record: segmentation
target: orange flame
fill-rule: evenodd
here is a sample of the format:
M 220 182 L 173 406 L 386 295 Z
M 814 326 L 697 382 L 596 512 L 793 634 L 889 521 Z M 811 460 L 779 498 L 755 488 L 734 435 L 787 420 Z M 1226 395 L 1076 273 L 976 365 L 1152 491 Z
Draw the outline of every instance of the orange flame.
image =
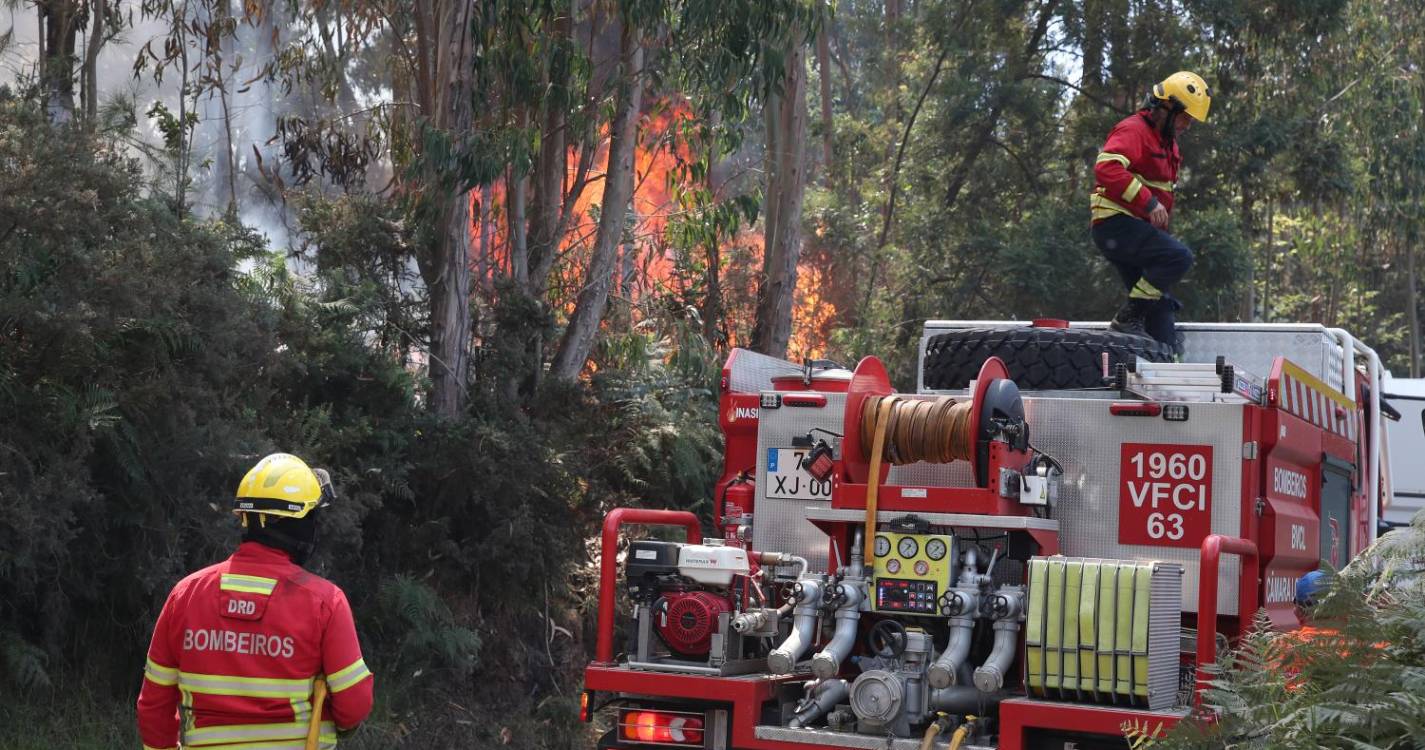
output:
M 685 300 L 695 282 L 679 266 L 667 236 L 668 223 L 680 209 L 673 189 L 681 165 L 693 159 L 687 143 L 678 136 L 679 126 L 694 117 L 685 101 L 658 102 L 641 121 L 634 159 L 634 192 L 624 241 L 618 246 L 610 297 L 624 301 L 637 324 L 640 305 L 667 294 Z M 550 304 L 567 314 L 573 310 L 598 228 L 595 206 L 602 210 L 607 159 L 609 144 L 605 133 L 593 157 L 594 168 L 582 193 L 575 198 L 551 281 Z M 495 279 L 512 274 L 505 181 L 499 181 L 488 189 L 488 206 L 480 189 L 470 191 L 469 238 L 476 291 L 492 298 Z M 756 228 L 745 228 L 722 251 L 723 329 L 730 346 L 745 342 L 750 335 L 765 240 Z M 824 355 L 827 335 L 837 312 L 825 292 L 831 274 L 804 258 L 799 268 L 793 315 L 793 333 L 787 355 L 816 357 Z M 569 148 L 566 187 L 576 179 L 580 154 L 576 147 Z

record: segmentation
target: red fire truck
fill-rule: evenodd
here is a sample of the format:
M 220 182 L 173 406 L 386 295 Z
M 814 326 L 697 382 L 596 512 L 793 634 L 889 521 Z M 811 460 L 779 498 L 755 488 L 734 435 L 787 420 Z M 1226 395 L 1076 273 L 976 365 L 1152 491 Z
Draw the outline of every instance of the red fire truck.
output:
M 726 438 L 724 473 L 716 488 L 716 534 L 706 538 L 696 516 L 675 510 L 616 509 L 604 523 L 597 654 L 585 673 L 584 715 L 604 708 L 614 721 L 597 746 L 808 750 L 830 748 L 1122 748 L 1125 725 L 1149 732 L 1170 727 L 1191 713 L 1198 676 L 1262 609 L 1276 629 L 1298 628 L 1297 580 L 1324 565 L 1341 567 L 1376 537 L 1384 481 L 1379 358 L 1345 331 L 1316 325 L 1187 324 L 1180 356 L 1150 340 L 1113 333 L 1100 324 L 931 321 L 922 336 L 915 393 L 895 393 L 883 362 L 868 356 L 851 371 L 820 363 L 794 364 L 738 349 L 721 373 L 720 422 Z M 681 526 L 683 541 L 620 538 L 630 526 Z

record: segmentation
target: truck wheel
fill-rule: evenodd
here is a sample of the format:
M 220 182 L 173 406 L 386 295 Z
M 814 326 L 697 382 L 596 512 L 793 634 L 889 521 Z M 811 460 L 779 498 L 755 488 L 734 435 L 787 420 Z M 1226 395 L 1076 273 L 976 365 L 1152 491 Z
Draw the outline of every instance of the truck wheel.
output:
M 1137 358 L 1155 362 L 1173 361 L 1173 348 L 1150 338 L 1108 331 L 1060 328 L 1017 327 L 1013 328 L 983 328 L 956 330 L 934 336 L 927 342 L 924 360 L 924 388 L 938 390 L 965 389 L 988 358 L 994 356 L 1004 361 L 1014 382 L 1022 388 L 1042 390 L 1092 388 L 1103 386 L 1104 358 L 1107 354 L 1109 373 L 1119 363 L 1131 364 Z

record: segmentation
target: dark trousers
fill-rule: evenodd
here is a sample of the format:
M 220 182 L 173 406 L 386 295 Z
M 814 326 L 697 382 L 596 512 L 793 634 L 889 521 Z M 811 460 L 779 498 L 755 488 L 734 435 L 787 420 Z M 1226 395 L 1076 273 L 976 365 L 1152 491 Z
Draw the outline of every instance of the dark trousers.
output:
M 1116 215 L 1092 226 L 1092 237 L 1099 250 L 1118 272 L 1126 289 L 1130 291 L 1141 278 L 1162 292 L 1164 297 L 1151 307 L 1146 317 L 1145 328 L 1150 335 L 1161 342 L 1176 346 L 1175 313 L 1182 306 L 1169 292 L 1173 285 L 1184 277 L 1193 264 L 1193 252 L 1173 236 L 1152 226 L 1149 222 L 1125 215 Z

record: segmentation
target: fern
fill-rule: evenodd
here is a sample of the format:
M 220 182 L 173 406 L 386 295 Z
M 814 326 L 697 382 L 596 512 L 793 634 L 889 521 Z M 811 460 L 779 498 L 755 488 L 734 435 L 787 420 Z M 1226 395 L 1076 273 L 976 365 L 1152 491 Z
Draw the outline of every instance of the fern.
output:
M 12 633 L 4 633 L 0 639 L 3 644 L 3 655 L 7 674 L 16 687 L 26 691 L 51 687 L 51 680 L 47 671 L 48 659 L 43 651 Z
M 1187 721 L 1151 746 L 1160 750 L 1244 747 L 1287 750 L 1297 748 L 1354 748 L 1360 750 L 1405 750 L 1425 744 L 1425 601 L 1419 561 L 1425 549 L 1425 529 L 1418 527 L 1388 534 L 1338 576 L 1329 576 L 1330 591 L 1309 618 L 1320 631 L 1312 635 L 1272 632 L 1263 614 L 1257 617 L 1254 632 L 1246 636 L 1223 666 L 1213 670 L 1203 704 L 1213 712 L 1213 721 Z M 1125 733 L 1131 743 L 1142 736 L 1141 730 L 1130 726 Z
M 427 584 L 410 576 L 398 575 L 385 582 L 380 588 L 377 599 L 386 628 L 399 644 L 397 651 L 397 668 L 418 675 L 434 669 L 449 670 L 462 679 L 470 676 L 477 666 L 482 643 L 478 633 L 457 623 L 453 614 L 439 595 Z

